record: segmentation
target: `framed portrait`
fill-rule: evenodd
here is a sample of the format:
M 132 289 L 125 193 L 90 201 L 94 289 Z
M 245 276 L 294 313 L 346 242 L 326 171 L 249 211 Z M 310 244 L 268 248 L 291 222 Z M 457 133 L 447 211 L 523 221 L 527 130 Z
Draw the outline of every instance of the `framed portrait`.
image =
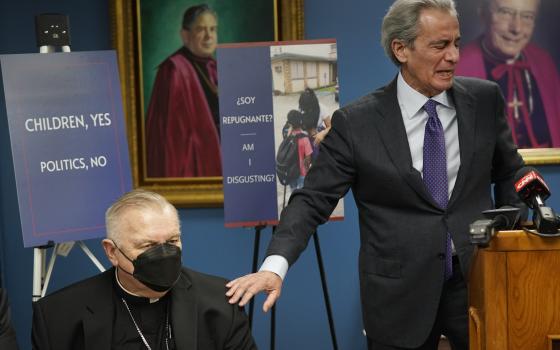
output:
M 514 141 L 518 146 L 526 163 L 535 165 L 550 164 L 560 164 L 560 46 L 556 34 L 560 29 L 560 23 L 557 19 L 560 14 L 560 2 L 553 0 L 527 0 L 523 1 L 509 0 L 457 0 L 457 6 L 461 30 L 461 57 L 456 71 L 457 75 L 471 76 L 495 81 L 501 88 L 506 104 L 506 116 L 511 129 Z
M 216 43 L 253 42 L 287 40 L 298 40 L 303 38 L 303 0 L 268 0 L 264 1 L 242 0 L 223 1 L 215 0 L 170 0 L 163 2 L 156 0 L 111 0 L 112 45 L 117 51 L 134 187 L 142 187 L 162 194 L 173 204 L 183 207 L 214 207 L 223 205 L 223 188 L 222 183 L 219 138 L 219 114 L 217 104 L 217 77 L 214 51 Z M 176 83 L 190 74 L 194 83 Z M 200 10 L 200 5 L 208 5 L 210 11 Z M 181 72 L 167 70 L 169 66 Z M 190 116 L 184 117 L 185 110 Z M 180 60 L 189 62 L 183 65 Z

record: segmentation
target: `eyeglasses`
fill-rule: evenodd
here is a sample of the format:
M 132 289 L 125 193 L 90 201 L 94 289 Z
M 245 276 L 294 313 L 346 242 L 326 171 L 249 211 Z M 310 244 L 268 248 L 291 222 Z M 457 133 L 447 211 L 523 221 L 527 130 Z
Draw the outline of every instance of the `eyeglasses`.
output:
M 492 12 L 498 20 L 503 21 L 511 21 L 515 20 L 518 15 L 520 19 L 522 24 L 527 25 L 534 25 L 536 17 L 536 12 L 532 11 L 520 11 L 512 8 L 504 7 L 493 7 Z

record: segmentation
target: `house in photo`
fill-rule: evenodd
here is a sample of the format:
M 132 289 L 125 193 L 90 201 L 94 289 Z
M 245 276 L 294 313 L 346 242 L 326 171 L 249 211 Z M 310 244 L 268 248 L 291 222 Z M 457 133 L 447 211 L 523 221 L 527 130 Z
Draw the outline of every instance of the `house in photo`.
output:
M 328 45 L 329 51 L 325 54 L 310 52 L 296 52 L 287 49 L 289 46 L 277 46 L 272 53 L 271 62 L 273 78 L 274 92 L 276 95 L 298 93 L 302 91 L 306 88 L 317 89 L 336 85 L 337 69 L 336 58 L 336 44 Z

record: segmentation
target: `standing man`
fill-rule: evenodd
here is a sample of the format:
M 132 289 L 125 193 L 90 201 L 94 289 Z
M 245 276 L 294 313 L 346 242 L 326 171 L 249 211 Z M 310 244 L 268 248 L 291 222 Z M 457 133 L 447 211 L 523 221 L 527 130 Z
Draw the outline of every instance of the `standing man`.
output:
M 65 288 L 46 297 L 33 304 L 33 320 L 32 339 L 33 349 L 73 350 L 78 349 L 120 349 L 205 350 L 209 349 L 248 350 L 256 349 L 245 313 L 238 306 L 229 304 L 223 294 L 225 280 L 190 270 L 181 266 L 181 233 L 177 210 L 159 194 L 137 189 L 122 196 L 106 212 L 107 238 L 102 241 L 104 251 L 114 267 L 108 271 Z
M 383 20 L 381 40 L 387 54 L 399 68 L 398 76 L 386 86 L 334 112 L 331 130 L 321 144 L 319 155 L 307 176 L 303 189 L 294 192 L 268 247 L 267 257 L 259 272 L 228 282 L 230 302 L 244 305 L 257 293 L 264 290 L 269 294 L 262 308 L 267 311 L 279 297 L 283 278 L 289 266 L 296 261 L 319 224 L 324 223 L 340 198 L 351 188 L 359 211 L 361 246 L 359 254 L 359 266 L 363 321 L 370 349 L 436 349 L 441 334 L 447 335 L 454 349 L 468 349 L 467 294 L 466 279 L 473 252 L 468 230 L 469 223 L 480 217 L 481 211 L 503 205 L 522 205 L 513 190 L 513 176 L 524 164 L 514 144 L 504 114 L 504 102 L 498 86 L 491 82 L 453 76 L 458 61 L 460 33 L 456 10 L 452 0 L 396 0 Z M 490 194 L 494 183 L 495 203 Z
M 147 175 L 151 177 L 198 177 L 221 176 L 221 153 L 220 148 L 216 61 L 213 57 L 217 43 L 217 15 L 207 4 L 189 7 L 184 14 L 180 33 L 184 46 L 165 60 L 159 67 L 154 85 L 146 119 Z
M 506 98 L 506 107 L 508 122 L 512 129 L 514 141 L 520 148 L 560 147 L 560 76 L 557 70 L 557 65 L 546 51 L 530 43 L 538 16 L 540 0 L 482 0 L 480 14 L 485 26 L 485 31 L 481 37 L 462 48 L 462 59 L 457 68 L 457 74 L 487 79 L 497 82 Z

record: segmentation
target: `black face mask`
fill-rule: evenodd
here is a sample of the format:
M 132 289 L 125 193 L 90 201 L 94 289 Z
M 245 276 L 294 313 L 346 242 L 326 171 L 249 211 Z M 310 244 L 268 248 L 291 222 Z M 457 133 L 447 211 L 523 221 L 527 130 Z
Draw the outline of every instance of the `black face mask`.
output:
M 115 245 L 128 260 L 132 262 L 134 269 L 133 274 L 121 268 L 121 270 L 131 275 L 139 281 L 151 289 L 157 292 L 164 292 L 172 288 L 179 279 L 182 266 L 181 257 L 181 249 L 175 245 L 167 243 L 159 244 L 150 248 L 139 255 L 135 260 L 131 260 L 115 243 Z

